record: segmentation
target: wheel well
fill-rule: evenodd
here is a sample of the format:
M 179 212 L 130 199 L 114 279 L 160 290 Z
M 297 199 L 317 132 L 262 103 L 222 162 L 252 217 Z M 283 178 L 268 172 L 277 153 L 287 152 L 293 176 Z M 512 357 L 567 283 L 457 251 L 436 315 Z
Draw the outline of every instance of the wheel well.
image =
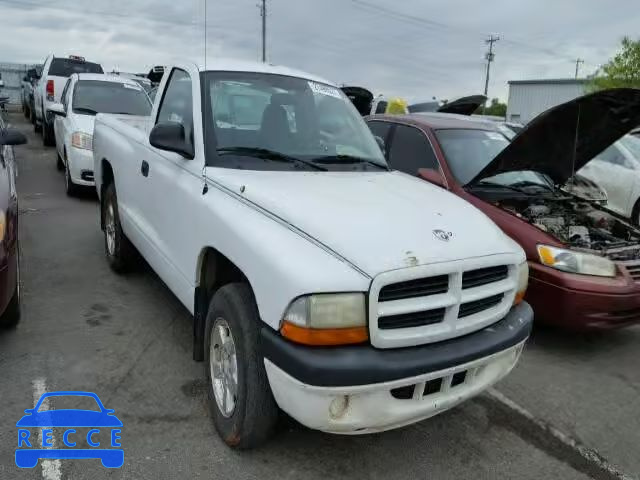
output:
M 102 179 L 100 187 L 100 206 L 102 206 L 104 195 L 105 190 L 107 186 L 114 182 L 114 177 L 112 167 L 107 159 L 102 159 L 101 164 L 101 168 L 102 174 L 101 179 Z M 101 211 L 101 227 L 104 231 L 104 216 Z
M 213 247 L 207 247 L 202 250 L 198 260 L 194 306 L 194 332 L 193 354 L 194 360 L 204 361 L 204 333 L 206 317 L 210 300 L 216 291 L 221 287 L 229 283 L 242 282 L 250 286 L 249 281 L 239 267 Z

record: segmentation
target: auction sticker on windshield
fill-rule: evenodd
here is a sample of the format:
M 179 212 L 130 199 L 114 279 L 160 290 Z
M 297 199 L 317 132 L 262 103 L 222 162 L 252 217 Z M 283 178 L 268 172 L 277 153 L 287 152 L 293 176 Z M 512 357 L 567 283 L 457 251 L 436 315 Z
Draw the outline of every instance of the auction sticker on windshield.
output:
M 308 83 L 310 88 L 314 93 L 331 96 L 337 98 L 342 98 L 338 89 L 334 87 L 327 85 L 309 81 Z
M 99 398 L 95 393 L 76 391 L 47 392 L 41 396 L 34 408 L 25 410 L 26 415 L 17 422 L 18 432 L 18 447 L 15 451 L 15 464 L 21 468 L 34 468 L 40 459 L 100 459 L 103 466 L 107 468 L 121 468 L 124 462 L 124 453 L 121 447 L 121 429 L 123 424 L 115 415 L 113 409 L 106 409 Z M 51 403 L 67 406 L 81 406 L 89 408 L 50 408 Z

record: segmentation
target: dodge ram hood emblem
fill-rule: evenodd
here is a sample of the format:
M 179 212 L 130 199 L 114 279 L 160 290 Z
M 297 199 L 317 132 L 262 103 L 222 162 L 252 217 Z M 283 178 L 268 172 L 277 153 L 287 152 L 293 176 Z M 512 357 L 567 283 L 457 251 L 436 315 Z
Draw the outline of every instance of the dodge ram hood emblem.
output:
M 434 237 L 442 241 L 449 241 L 453 236 L 452 232 L 448 232 L 438 229 L 433 230 Z

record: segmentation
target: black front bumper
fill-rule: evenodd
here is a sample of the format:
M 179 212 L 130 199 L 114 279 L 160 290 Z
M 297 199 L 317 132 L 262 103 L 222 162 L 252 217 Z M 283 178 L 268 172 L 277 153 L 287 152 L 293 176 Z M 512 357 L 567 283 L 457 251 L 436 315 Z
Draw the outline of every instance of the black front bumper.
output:
M 377 349 L 370 345 L 364 345 L 333 347 L 309 347 L 290 342 L 268 327 L 264 327 L 261 332 L 263 356 L 293 377 L 306 384 L 318 386 L 352 386 L 386 382 L 420 375 L 449 368 L 476 360 L 510 348 L 526 340 L 531 331 L 533 319 L 533 311 L 525 301 L 510 310 L 507 316 L 500 321 L 483 329 L 461 337 L 435 343 L 412 347 L 389 349 Z

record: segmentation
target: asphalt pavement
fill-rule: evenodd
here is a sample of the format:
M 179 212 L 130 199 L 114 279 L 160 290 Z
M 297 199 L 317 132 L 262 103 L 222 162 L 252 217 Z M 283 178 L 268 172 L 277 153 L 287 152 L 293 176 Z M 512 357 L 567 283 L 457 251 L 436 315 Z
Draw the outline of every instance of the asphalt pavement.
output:
M 123 277 L 112 273 L 105 262 L 96 195 L 89 191 L 79 199 L 65 196 L 63 175 L 56 170 L 55 149 L 47 148 L 19 114 L 11 114 L 13 124 L 28 135 L 30 144 L 16 148 L 19 176 L 22 320 L 16 329 L 0 333 L 0 479 L 176 479 L 199 478 L 230 479 L 468 479 L 632 479 L 640 476 L 640 327 L 589 336 L 537 329 L 516 369 L 492 391 L 432 419 L 399 430 L 368 436 L 335 436 L 309 430 L 285 419 L 275 438 L 263 448 L 248 452 L 230 451 L 217 436 L 208 414 L 203 364 L 191 360 L 191 319 L 187 311 L 147 266 Z M 98 460 L 47 460 L 32 469 L 18 469 L 13 459 L 18 440 L 16 423 L 44 391 L 93 391 L 122 421 L 123 468 L 106 470 Z

